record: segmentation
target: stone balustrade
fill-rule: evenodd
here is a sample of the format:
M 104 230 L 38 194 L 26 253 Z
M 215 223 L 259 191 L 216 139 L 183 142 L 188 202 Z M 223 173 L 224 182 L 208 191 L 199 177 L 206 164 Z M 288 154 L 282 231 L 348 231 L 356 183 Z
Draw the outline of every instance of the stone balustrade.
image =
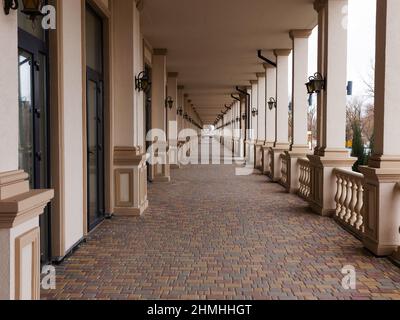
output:
M 286 154 L 282 153 L 280 156 L 281 168 L 281 175 L 280 184 L 286 188 L 289 181 L 288 180 L 288 159 Z
M 298 158 L 298 163 L 300 171 L 299 176 L 299 184 L 300 184 L 298 192 L 299 196 L 306 200 L 308 200 L 310 196 L 311 192 L 311 170 L 310 161 L 306 158 L 300 158 L 299 160 Z
M 335 169 L 334 173 L 336 177 L 337 187 L 335 199 L 336 205 L 335 219 L 346 228 L 360 238 L 364 232 L 364 222 L 363 224 L 364 217 L 364 177 L 362 174 L 347 170 L 339 169 Z

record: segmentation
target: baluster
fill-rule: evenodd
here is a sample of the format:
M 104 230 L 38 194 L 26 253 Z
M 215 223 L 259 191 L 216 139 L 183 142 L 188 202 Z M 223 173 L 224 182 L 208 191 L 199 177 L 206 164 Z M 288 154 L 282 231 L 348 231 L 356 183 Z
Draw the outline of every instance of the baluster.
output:
M 350 206 L 352 199 L 352 191 L 353 185 L 352 180 L 348 177 L 346 177 L 347 181 L 346 201 L 345 204 L 345 213 L 344 218 L 343 216 L 345 222 L 348 223 L 350 218 L 351 218 L 351 211 Z
M 356 229 L 362 231 L 360 232 L 364 232 L 364 228 L 363 224 L 364 216 L 363 218 L 364 212 L 364 200 L 363 198 L 364 190 L 363 186 L 362 181 L 359 181 L 358 184 L 358 201 L 355 211 L 356 209 L 357 216 L 357 220 L 355 223 L 355 225 Z
M 336 204 L 336 216 L 338 217 L 341 211 L 341 202 L 340 202 L 342 190 L 342 179 L 341 175 L 337 172 L 336 171 L 337 189 L 335 198 Z
M 304 195 L 304 167 L 301 163 L 300 166 L 300 173 L 299 180 L 300 186 L 299 191 L 301 195 Z
M 306 170 L 306 197 L 309 198 L 311 194 L 311 166 L 310 168 L 309 163 L 307 163 Z
M 347 181 L 345 177 L 341 175 L 342 179 L 342 194 L 340 199 L 341 209 L 341 210 L 339 214 L 340 220 L 341 218 L 342 220 L 346 213 L 346 209 L 345 205 L 347 196 Z
M 351 213 L 350 220 L 349 218 L 349 223 L 351 226 L 355 226 L 354 225 L 357 220 L 357 217 L 356 208 L 358 201 L 358 187 L 357 180 L 355 177 L 352 181 L 352 199 L 350 207 Z

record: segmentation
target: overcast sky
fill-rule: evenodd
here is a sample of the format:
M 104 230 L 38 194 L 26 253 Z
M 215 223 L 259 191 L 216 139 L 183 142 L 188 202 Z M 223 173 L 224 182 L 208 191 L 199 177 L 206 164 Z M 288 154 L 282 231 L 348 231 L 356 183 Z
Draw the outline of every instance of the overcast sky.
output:
M 369 81 L 371 73 L 373 77 L 372 67 L 375 57 L 375 31 L 376 9 L 376 0 L 349 0 L 349 4 L 348 13 L 349 17 L 348 22 L 348 80 L 353 80 L 353 95 L 364 95 L 366 89 L 363 81 Z M 318 34 L 316 28 L 310 38 L 309 71 L 311 76 L 317 69 L 317 40 Z

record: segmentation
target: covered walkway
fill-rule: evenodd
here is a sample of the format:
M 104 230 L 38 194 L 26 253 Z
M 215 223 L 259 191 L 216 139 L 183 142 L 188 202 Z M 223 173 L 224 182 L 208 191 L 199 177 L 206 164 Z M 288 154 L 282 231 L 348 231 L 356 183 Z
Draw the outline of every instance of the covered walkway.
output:
M 193 165 L 172 171 L 172 182 L 168 184 L 157 183 L 149 185 L 149 200 L 151 205 L 144 216 L 132 218 L 115 217 L 106 221 L 88 237 L 87 242 L 57 268 L 57 289 L 53 291 L 42 291 L 42 299 L 350 299 L 400 299 L 400 273 L 398 268 L 385 258 L 375 258 L 364 249 L 362 243 L 340 227 L 331 219 L 311 213 L 306 203 L 295 195 L 285 193 L 282 186 L 272 183 L 265 175 L 236 176 L 234 165 Z M 343 276 L 341 269 L 348 264 L 354 266 L 357 274 L 357 290 L 344 290 L 341 284 Z

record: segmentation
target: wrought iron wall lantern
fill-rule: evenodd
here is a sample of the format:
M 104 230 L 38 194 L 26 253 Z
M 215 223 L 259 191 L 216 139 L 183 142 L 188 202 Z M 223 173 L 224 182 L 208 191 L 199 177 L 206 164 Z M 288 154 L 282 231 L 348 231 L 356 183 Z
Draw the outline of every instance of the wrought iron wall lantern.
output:
M 308 94 L 319 93 L 323 90 L 324 90 L 326 86 L 326 82 L 325 80 L 321 74 L 317 72 L 317 73 L 314 74 L 314 76 L 309 77 L 309 82 L 307 83 L 306 84 Z
M 170 110 L 172 109 L 174 104 L 174 99 L 173 101 L 172 97 L 168 96 L 165 101 L 165 107 L 170 109 Z
M 178 115 L 182 116 L 183 114 L 183 109 L 181 108 L 179 108 L 177 112 Z
M 247 116 L 244 112 L 242 115 L 242 119 L 244 122 L 247 118 Z
M 149 89 L 151 85 L 150 79 L 149 76 L 146 71 L 142 71 L 136 78 L 135 76 L 135 89 L 140 92 L 143 91 L 143 92 L 147 92 Z
M 44 0 L 22 0 L 23 7 L 21 11 L 23 13 L 26 15 L 33 21 L 39 16 L 43 16 L 42 9 L 44 4 Z M 6 15 L 9 15 L 11 10 L 18 10 L 19 8 L 19 1 L 17 0 L 3 0 L 4 2 L 4 11 Z
M 268 104 L 269 110 L 273 110 L 271 109 L 277 108 L 277 103 L 275 99 L 276 98 L 271 97 L 268 102 Z
M 236 120 L 236 122 L 240 122 L 240 117 L 237 117 Z
M 183 118 L 187 120 L 188 118 L 188 114 L 186 113 L 184 113 Z
M 254 109 L 253 107 L 252 112 L 253 117 L 257 116 L 258 115 L 258 111 L 255 107 Z

